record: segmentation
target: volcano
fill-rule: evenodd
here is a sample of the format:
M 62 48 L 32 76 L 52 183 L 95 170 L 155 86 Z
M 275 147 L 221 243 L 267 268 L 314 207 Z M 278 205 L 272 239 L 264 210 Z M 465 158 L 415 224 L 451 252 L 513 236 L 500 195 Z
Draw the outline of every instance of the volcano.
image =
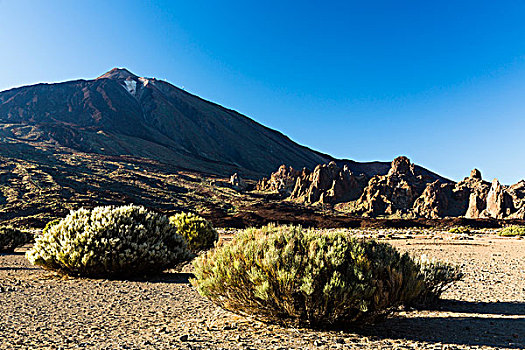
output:
M 0 93 L 0 136 L 41 142 L 82 152 L 110 155 L 126 155 L 154 160 L 183 169 L 215 174 L 228 174 L 238 172 L 249 178 L 268 174 L 281 164 L 288 164 L 298 168 L 315 166 L 333 159 L 329 156 L 297 144 L 281 133 L 266 127 L 241 114 L 200 98 L 161 80 L 139 77 L 123 68 L 116 68 L 93 80 L 80 80 L 51 84 L 41 84 L 12 89 Z

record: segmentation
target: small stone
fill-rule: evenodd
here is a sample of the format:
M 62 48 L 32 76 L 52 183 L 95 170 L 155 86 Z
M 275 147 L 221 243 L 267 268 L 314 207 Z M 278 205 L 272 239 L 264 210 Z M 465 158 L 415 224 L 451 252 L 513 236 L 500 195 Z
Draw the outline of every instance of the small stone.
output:
M 183 335 L 179 337 L 179 341 L 184 342 L 188 341 L 189 339 L 189 335 L 185 334 L 186 335 Z
M 161 327 L 157 329 L 156 328 L 156 333 L 168 333 L 168 331 L 166 327 Z

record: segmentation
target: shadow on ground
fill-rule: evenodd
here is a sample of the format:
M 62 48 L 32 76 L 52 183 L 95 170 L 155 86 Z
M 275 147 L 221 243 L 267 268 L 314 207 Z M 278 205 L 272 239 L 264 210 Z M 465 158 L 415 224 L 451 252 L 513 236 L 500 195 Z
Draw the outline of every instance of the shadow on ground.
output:
M 36 267 L 22 267 L 24 266 L 16 267 L 2 267 L 4 266 L 0 267 L 0 271 L 10 271 L 27 270 L 40 270 L 40 268 Z
M 425 315 L 417 317 L 396 317 L 390 318 L 379 324 L 364 327 L 358 331 L 359 334 L 376 338 L 405 339 L 416 341 L 474 346 L 480 346 L 501 347 L 517 349 L 525 349 L 525 302 L 504 302 L 500 303 L 453 301 L 440 302 L 434 310 L 441 312 L 458 313 L 445 317 L 441 316 Z
M 164 273 L 144 279 L 138 279 L 137 281 L 147 282 L 152 283 L 165 283 L 186 284 L 190 284 L 189 279 L 194 278 L 194 274 L 190 273 L 176 272 L 164 272 Z
M 428 308 L 428 310 L 445 311 L 445 312 L 466 313 L 489 314 L 500 315 L 508 315 L 525 316 L 525 302 L 470 302 L 455 300 L 442 300 L 432 308 Z
M 0 256 L 14 255 L 17 256 L 23 256 L 25 255 L 25 251 L 16 251 L 14 252 L 8 252 L 0 253 Z

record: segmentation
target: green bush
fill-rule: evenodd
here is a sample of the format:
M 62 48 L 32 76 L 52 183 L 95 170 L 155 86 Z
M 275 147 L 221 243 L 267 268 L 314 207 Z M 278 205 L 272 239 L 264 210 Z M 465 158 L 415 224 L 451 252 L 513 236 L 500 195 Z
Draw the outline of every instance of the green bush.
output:
M 448 232 L 453 233 L 469 233 L 471 232 L 469 227 L 464 226 L 460 226 L 456 227 L 450 228 Z
M 4 226 L 0 228 L 0 252 L 4 253 L 5 252 L 13 252 L 14 249 L 27 243 L 31 241 L 31 235 L 19 229 L 15 228 L 11 226 Z
M 294 325 L 323 326 L 351 322 L 370 322 L 387 314 L 399 305 L 409 303 L 421 297 L 425 291 L 426 285 L 418 266 L 408 254 L 401 254 L 389 244 L 356 239 L 340 231 L 322 232 L 291 226 L 270 226 L 259 229 L 252 228 L 237 233 L 232 242 L 207 253 L 194 260 L 195 278 L 192 282 L 201 294 L 226 309 L 240 314 L 251 315 L 263 321 Z
M 213 247 L 215 242 L 218 240 L 218 233 L 206 219 L 192 213 L 185 213 L 183 212 L 170 217 L 170 221 L 177 229 L 179 234 L 180 234 L 187 240 L 189 249 L 195 252 Z
M 498 235 L 503 236 L 525 236 L 525 226 L 519 226 L 515 225 L 513 226 L 509 226 L 504 228 L 498 232 Z
M 56 224 L 60 223 L 61 219 L 55 219 L 53 220 L 48 222 L 44 228 L 42 234 L 46 234 L 47 231 L 53 226 L 58 225 Z
M 160 272 L 190 258 L 191 254 L 183 237 L 178 234 L 176 229 L 165 216 L 151 212 L 140 206 L 129 205 L 120 207 L 98 207 L 91 210 L 83 209 L 72 212 L 58 223 L 48 226 L 45 233 L 36 238 L 35 245 L 26 255 L 30 262 L 45 268 L 76 276 L 122 278 Z
M 460 280 L 463 276 L 458 266 L 455 266 L 445 262 L 441 262 L 434 259 L 430 259 L 425 255 L 420 256 L 414 260 L 419 267 L 421 275 L 425 283 L 425 289 L 414 302 L 417 304 L 428 304 L 433 302 L 441 296 L 441 294 L 451 286 L 453 282 Z

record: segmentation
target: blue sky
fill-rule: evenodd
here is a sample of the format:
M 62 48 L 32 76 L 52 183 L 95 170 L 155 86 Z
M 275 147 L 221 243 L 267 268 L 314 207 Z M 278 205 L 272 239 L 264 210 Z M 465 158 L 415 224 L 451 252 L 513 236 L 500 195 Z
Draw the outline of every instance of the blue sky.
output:
M 454 180 L 461 180 L 476 166 L 487 180 L 497 177 L 504 183 L 514 183 L 525 177 L 525 2 L 519 1 L 306 1 L 112 1 L 0 0 L 0 90 L 28 84 L 95 77 L 114 67 L 126 67 L 138 75 L 164 79 L 197 95 L 241 112 L 261 123 L 281 131 L 297 142 L 337 157 L 365 161 L 377 160 L 388 161 L 399 155 L 407 155 L 415 162 Z

